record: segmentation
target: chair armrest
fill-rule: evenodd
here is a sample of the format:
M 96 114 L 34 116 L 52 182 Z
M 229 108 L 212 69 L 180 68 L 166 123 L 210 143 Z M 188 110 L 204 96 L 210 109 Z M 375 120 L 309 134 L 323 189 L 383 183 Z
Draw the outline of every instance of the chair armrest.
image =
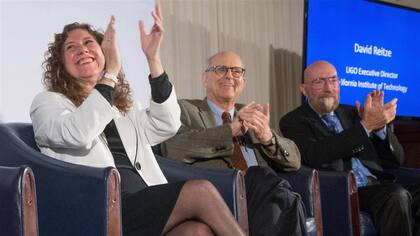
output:
M 360 226 L 359 205 L 357 191 L 357 186 L 353 172 L 319 171 L 321 190 L 321 196 L 323 220 L 323 227 L 325 235 L 340 235 L 345 236 L 356 235 L 360 235 Z
M 237 170 L 221 170 L 207 169 L 191 166 L 157 155 L 155 155 L 158 162 L 164 174 L 169 182 L 173 182 L 194 179 L 203 179 L 211 181 L 218 190 L 222 196 L 243 230 L 248 233 L 248 221 L 246 197 L 246 191 L 244 183 L 244 178 L 242 172 Z
M 114 168 L 109 171 L 107 185 L 107 204 L 106 202 L 107 216 L 106 222 L 107 230 L 107 234 L 105 235 L 112 236 L 122 236 L 122 225 L 121 206 L 121 202 L 120 181 L 121 183 L 119 172 Z
M 323 235 L 322 215 L 321 202 L 319 175 L 318 171 L 302 165 L 298 171 L 288 172 L 278 172 L 279 176 L 287 180 L 292 186 L 294 191 L 300 194 L 302 200 L 306 208 L 308 233 L 311 235 Z M 317 227 L 312 230 L 310 228 L 311 224 Z
M 0 159 L 0 165 L 11 166 L 28 165 L 33 171 L 36 178 L 37 186 L 36 190 L 38 203 L 38 219 L 40 235 L 109 235 L 122 235 L 121 224 L 120 195 L 120 178 L 117 170 L 113 167 L 99 168 L 77 165 L 54 159 L 43 154 L 38 151 L 35 142 L 31 124 L 17 123 L 0 124 L 0 148 L 2 152 Z
M 0 186 L 0 227 L 2 234 L 7 235 L 32 236 L 38 236 L 37 206 L 34 177 L 31 168 L 23 166 L 19 167 L 6 167 L 0 166 L 0 177 L 1 181 Z
M 22 190 L 23 198 L 22 196 L 23 223 L 24 227 L 23 228 L 25 236 L 33 236 L 38 235 L 38 222 L 37 203 L 36 190 L 35 179 L 32 170 L 28 167 L 24 167 L 23 172 L 22 186 Z
M 400 168 L 392 169 L 385 169 L 384 172 L 392 174 L 396 177 L 396 182 L 404 186 L 406 186 L 415 183 L 419 183 L 420 181 L 420 169 L 414 168 L 402 167 L 398 167 Z

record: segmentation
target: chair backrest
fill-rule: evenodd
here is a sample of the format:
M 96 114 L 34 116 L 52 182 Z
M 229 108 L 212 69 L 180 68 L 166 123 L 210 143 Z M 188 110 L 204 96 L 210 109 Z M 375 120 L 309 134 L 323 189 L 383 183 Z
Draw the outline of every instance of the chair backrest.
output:
M 320 187 L 319 172 L 316 170 L 302 165 L 298 171 L 286 172 L 278 172 L 277 175 L 287 180 L 291 185 L 294 191 L 300 194 L 301 199 L 305 206 L 307 218 L 306 223 L 308 235 L 312 235 L 323 236 L 323 224 L 322 215 L 321 200 Z
M 32 148 L 39 151 L 38 147 L 34 138 L 34 133 L 32 125 L 29 123 L 10 123 L 6 124 L 2 124 L 11 129 L 7 130 L 13 135 L 17 137 L 18 139 L 22 141 L 27 145 Z
M 37 183 L 38 212 L 39 234 L 44 235 L 121 235 L 121 222 L 120 179 L 118 171 L 114 167 L 99 168 L 77 165 L 57 160 L 40 153 L 35 141 L 32 125 L 28 123 L 2 123 L 0 127 L 0 165 L 11 166 L 27 165 L 33 170 Z
M 355 182 L 354 177 L 351 172 L 320 171 L 320 177 L 322 206 L 324 235 L 332 235 L 355 236 L 360 235 L 360 229 L 358 221 L 353 224 L 357 215 L 351 207 L 353 202 L 357 201 L 357 187 L 354 186 Z
M 37 202 L 35 188 L 35 182 L 32 170 L 28 167 L 6 167 L 0 166 L 0 227 L 2 235 L 31 236 L 38 236 Z
M 343 172 L 333 171 L 320 171 L 321 194 L 322 198 L 322 207 L 324 227 L 324 235 L 360 236 L 375 235 L 377 234 L 370 215 L 359 211 L 358 195 L 356 181 L 352 171 Z

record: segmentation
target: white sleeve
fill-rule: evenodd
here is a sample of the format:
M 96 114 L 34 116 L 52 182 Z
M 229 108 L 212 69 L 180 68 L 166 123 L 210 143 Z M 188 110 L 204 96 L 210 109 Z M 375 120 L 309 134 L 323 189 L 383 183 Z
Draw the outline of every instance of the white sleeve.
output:
M 160 143 L 168 139 L 176 134 L 178 130 L 181 125 L 180 119 L 181 111 L 177 101 L 176 93 L 174 87 L 173 87 L 170 95 L 167 100 L 162 103 L 156 103 L 152 101 L 150 104 L 150 107 L 144 109 L 140 108 L 136 111 L 136 120 L 137 124 L 143 127 L 146 136 L 150 145 L 155 145 Z
M 30 111 L 30 116 L 32 120 L 36 140 L 39 146 L 71 148 L 79 149 L 84 148 L 88 149 L 92 146 L 93 142 L 103 131 L 106 125 L 118 114 L 118 110 L 112 107 L 106 99 L 95 89 L 94 89 L 86 99 L 79 107 L 75 107 L 73 103 L 63 95 L 55 92 L 44 92 L 37 95 L 33 100 Z

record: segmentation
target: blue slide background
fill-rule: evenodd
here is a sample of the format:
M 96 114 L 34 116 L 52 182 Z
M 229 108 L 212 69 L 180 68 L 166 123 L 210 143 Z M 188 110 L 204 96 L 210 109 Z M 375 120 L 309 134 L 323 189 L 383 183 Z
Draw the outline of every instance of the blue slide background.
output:
M 321 59 L 329 61 L 336 66 L 339 78 L 352 81 L 370 82 L 378 84 L 383 83 L 404 86 L 408 88 L 406 93 L 398 91 L 384 89 L 386 102 L 395 97 L 398 98 L 397 116 L 420 117 L 420 12 L 365 0 L 308 0 L 307 38 L 306 65 Z M 366 94 L 373 89 L 359 87 L 341 86 L 341 103 L 354 105 L 356 100 L 363 102 Z M 399 74 L 397 79 L 386 78 L 358 75 L 346 73 L 346 65 L 369 70 L 393 72 Z M 353 52 L 355 42 L 362 46 L 371 45 L 384 48 L 392 51 L 392 58 Z

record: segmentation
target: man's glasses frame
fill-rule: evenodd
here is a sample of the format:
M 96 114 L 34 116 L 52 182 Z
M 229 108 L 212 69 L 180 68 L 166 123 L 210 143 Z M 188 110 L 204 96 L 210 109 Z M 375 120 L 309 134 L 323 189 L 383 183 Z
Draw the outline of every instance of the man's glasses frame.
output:
M 228 70 L 230 70 L 233 77 L 236 78 L 240 78 L 244 76 L 246 70 L 244 69 L 246 68 L 238 67 L 229 67 L 222 65 L 218 65 L 216 66 L 212 66 L 206 69 L 205 72 L 209 72 L 211 71 L 218 75 L 219 76 L 224 76 L 227 74 Z
M 332 75 L 334 76 L 326 77 L 321 77 L 314 79 L 311 83 L 311 85 L 315 88 L 320 88 L 324 87 L 328 80 L 328 83 L 333 85 L 334 86 L 338 86 L 340 83 L 339 79 L 337 75 Z

